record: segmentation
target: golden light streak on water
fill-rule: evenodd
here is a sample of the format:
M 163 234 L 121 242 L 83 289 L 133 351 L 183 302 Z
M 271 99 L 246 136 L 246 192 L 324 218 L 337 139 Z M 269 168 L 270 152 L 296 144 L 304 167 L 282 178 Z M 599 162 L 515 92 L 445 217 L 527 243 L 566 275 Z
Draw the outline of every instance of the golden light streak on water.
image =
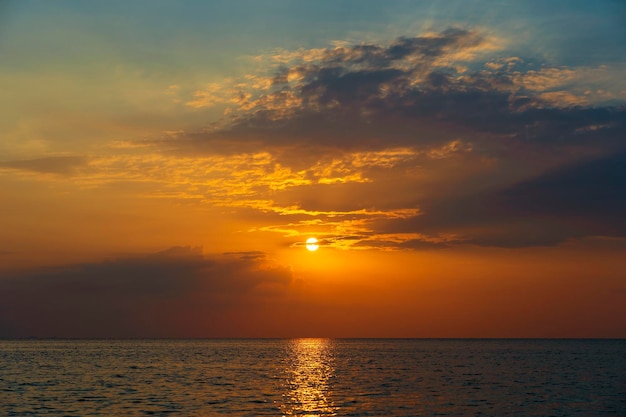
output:
M 286 386 L 288 391 L 284 396 L 284 403 L 282 407 L 283 415 L 313 416 L 334 415 L 336 410 L 330 398 L 332 393 L 328 380 L 333 377 L 335 372 L 333 352 L 333 342 L 329 339 L 293 339 L 288 346 L 289 354 L 286 371 L 287 379 Z

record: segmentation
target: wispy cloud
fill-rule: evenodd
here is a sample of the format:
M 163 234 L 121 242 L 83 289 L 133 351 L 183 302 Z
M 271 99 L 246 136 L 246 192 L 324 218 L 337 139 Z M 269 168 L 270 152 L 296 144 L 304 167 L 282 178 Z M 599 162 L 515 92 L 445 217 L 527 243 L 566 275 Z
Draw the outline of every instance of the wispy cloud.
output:
M 48 174 L 69 175 L 77 173 L 80 168 L 86 167 L 89 159 L 79 156 L 52 156 L 43 158 L 19 160 L 0 161 L 0 169 L 4 169 L 17 170 L 29 172 Z

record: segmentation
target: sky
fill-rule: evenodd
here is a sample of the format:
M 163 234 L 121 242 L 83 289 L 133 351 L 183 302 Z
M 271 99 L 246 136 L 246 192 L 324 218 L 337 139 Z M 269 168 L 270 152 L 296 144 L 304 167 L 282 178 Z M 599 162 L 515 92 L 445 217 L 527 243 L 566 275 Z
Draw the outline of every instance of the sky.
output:
M 578 337 L 625 338 L 626 326 L 626 2 L 606 0 L 450 1 L 118 1 L 98 2 L 25 0 L 0 2 L 0 338 L 46 337 L 111 338 L 294 337 Z M 314 236 L 320 249 L 308 252 L 304 242 Z

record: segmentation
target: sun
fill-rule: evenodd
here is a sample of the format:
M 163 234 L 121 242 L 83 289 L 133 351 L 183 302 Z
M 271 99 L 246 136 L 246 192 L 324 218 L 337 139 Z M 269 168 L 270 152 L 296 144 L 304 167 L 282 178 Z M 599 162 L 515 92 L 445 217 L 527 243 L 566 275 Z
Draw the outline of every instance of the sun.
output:
M 306 245 L 307 250 L 312 251 L 312 252 L 318 250 L 319 246 L 318 244 L 318 240 L 314 237 L 312 237 L 308 239 L 307 238 Z

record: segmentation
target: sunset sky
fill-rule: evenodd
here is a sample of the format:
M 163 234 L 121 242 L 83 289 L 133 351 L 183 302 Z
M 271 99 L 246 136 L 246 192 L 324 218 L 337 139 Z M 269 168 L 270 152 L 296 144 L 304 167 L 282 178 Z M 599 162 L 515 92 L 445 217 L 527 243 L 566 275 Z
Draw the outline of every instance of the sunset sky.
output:
M 617 0 L 299 1 L 19 1 L 0 2 L 0 337 L 626 337 L 626 3 Z M 304 241 L 317 237 L 320 249 L 308 252 Z

